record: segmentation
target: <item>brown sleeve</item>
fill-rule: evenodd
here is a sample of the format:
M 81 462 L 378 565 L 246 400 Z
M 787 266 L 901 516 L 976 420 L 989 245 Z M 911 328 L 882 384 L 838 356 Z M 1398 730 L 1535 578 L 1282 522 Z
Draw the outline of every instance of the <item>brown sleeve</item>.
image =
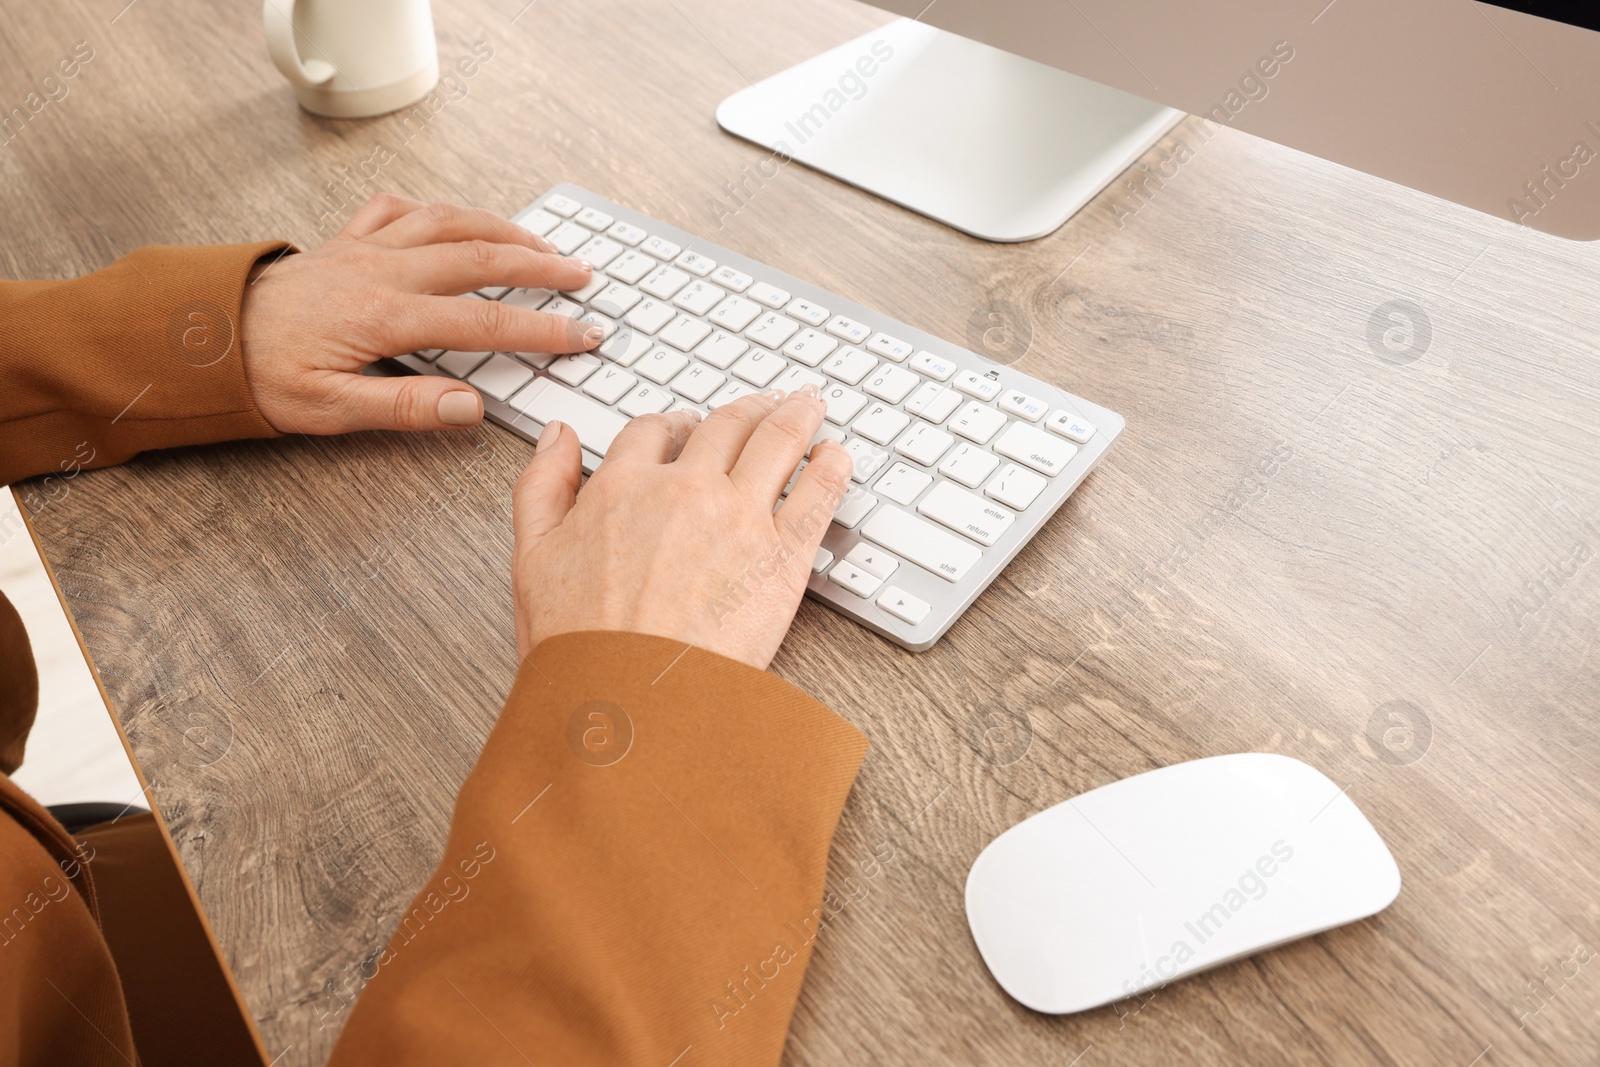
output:
M 0 590 L 0 774 L 10 775 L 22 762 L 27 736 L 35 719 L 38 696 L 38 676 L 29 638 L 20 616 L 4 593 Z
M 440 1064 L 667 1065 L 692 1048 L 683 1064 L 778 1064 L 821 913 L 830 840 L 868 743 L 853 726 L 773 675 L 669 639 L 623 633 L 581 633 L 546 640 L 526 658 L 504 710 L 459 797 L 443 861 L 376 960 L 329 1064 Z
M 257 411 L 244 377 L 237 330 L 246 276 L 257 259 L 288 247 L 280 241 L 240 245 L 144 248 L 87 277 L 57 281 L 0 281 L 0 470 L 0 487 L 36 474 L 67 473 L 119 463 L 144 450 L 238 438 L 274 436 L 276 432 Z

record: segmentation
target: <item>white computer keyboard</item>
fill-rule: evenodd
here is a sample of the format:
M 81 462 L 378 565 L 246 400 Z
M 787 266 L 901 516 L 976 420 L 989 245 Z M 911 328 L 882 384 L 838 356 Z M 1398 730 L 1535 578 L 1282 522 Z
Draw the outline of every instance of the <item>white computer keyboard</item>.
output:
M 515 221 L 597 267 L 592 283 L 580 291 L 494 290 L 475 295 L 582 319 L 608 332 L 597 352 L 578 355 L 429 351 L 399 358 L 414 371 L 462 378 L 480 390 L 490 419 L 532 441 L 548 421 L 560 420 L 576 430 L 591 473 L 629 417 L 688 406 L 706 412 L 754 391 L 817 384 L 828 403 L 823 435 L 840 441 L 854 459 L 853 482 L 815 557 L 808 593 L 912 651 L 932 646 L 1070 495 L 1123 429 L 1120 415 L 571 184 L 562 184 L 519 214 Z

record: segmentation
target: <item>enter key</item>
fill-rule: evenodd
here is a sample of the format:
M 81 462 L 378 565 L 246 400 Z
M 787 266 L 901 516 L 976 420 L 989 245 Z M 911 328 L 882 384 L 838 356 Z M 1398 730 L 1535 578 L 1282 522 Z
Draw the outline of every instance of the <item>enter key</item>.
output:
M 990 500 L 967 491 L 949 482 L 941 482 L 919 504 L 918 511 L 929 518 L 971 538 L 984 546 L 991 546 L 1008 530 L 1015 520 L 1014 513 Z

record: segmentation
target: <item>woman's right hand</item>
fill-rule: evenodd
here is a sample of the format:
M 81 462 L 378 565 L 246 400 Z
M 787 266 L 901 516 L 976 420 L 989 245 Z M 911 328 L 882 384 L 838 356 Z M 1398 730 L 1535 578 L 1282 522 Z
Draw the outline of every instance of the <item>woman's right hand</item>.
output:
M 558 422 L 545 427 L 532 461 L 514 488 L 515 543 L 513 582 L 519 659 L 547 637 L 583 630 L 630 631 L 672 638 L 765 669 L 787 632 L 806 586 L 818 545 L 851 481 L 852 459 L 838 443 L 820 442 L 781 507 L 773 508 L 822 423 L 825 405 L 814 385 L 792 394 L 768 393 L 743 398 L 700 419 L 694 411 L 638 416 L 625 427 L 580 495 L 581 451 L 575 432 Z

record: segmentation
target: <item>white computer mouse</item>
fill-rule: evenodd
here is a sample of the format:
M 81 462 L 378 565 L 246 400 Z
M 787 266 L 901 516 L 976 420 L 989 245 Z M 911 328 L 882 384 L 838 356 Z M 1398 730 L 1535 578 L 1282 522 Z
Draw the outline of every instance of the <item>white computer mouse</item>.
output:
M 1244 753 L 1197 760 L 1144 773 L 1081 794 L 1027 819 L 990 842 L 971 867 L 965 894 L 969 924 L 983 960 L 1004 990 L 1030 1009 L 1059 1014 L 1095 1008 L 1242 956 L 1373 915 L 1395 900 L 1401 884 L 1398 868 L 1378 833 L 1339 786 L 1303 762 L 1280 754 Z

